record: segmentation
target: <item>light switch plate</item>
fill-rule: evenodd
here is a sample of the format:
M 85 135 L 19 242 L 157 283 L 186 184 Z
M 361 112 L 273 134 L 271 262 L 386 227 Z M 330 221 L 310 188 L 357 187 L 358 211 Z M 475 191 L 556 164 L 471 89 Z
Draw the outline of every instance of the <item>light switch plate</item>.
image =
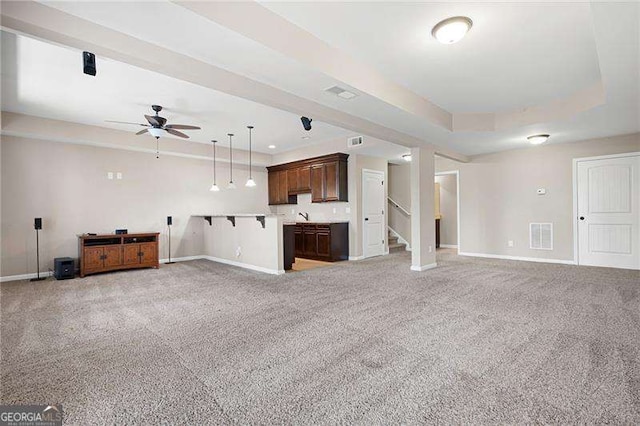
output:
M 350 212 L 351 214 L 351 210 L 350 207 L 346 207 L 345 209 L 345 213 L 349 214 Z
M 107 178 L 110 180 L 112 180 L 114 176 L 113 177 L 113 172 L 108 172 L 107 174 Z
M 122 174 L 121 172 L 117 172 L 116 174 L 116 178 L 119 180 L 123 179 L 122 178 Z
M 510 240 L 508 242 L 508 247 L 514 247 L 514 241 Z

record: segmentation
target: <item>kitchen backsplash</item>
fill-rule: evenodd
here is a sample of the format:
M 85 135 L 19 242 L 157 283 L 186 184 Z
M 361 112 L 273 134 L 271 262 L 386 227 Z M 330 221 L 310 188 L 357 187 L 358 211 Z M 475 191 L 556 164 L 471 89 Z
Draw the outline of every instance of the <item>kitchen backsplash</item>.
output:
M 275 206 L 275 212 L 285 216 L 285 221 L 306 221 L 297 213 L 309 213 L 309 222 L 342 221 L 351 221 L 350 202 L 337 202 L 311 203 L 311 193 L 308 194 L 299 194 L 297 197 L 298 205 L 285 205 Z

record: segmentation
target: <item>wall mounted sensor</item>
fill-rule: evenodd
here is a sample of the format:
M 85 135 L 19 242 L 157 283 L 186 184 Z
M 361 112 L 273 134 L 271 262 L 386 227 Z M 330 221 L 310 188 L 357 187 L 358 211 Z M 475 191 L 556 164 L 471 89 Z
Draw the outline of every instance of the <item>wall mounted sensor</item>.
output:
M 311 125 L 312 119 L 303 116 L 302 118 L 301 116 L 301 121 L 305 130 L 308 131 L 310 131 L 312 127 Z

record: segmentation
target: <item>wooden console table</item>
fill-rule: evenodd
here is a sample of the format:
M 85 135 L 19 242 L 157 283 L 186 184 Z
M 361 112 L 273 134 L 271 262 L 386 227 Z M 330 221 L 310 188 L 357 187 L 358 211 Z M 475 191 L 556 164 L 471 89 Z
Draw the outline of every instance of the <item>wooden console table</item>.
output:
M 141 233 L 139 234 L 116 234 L 94 235 L 79 235 L 80 276 L 101 272 L 128 269 L 152 267 L 159 268 L 159 250 L 158 243 L 159 233 Z

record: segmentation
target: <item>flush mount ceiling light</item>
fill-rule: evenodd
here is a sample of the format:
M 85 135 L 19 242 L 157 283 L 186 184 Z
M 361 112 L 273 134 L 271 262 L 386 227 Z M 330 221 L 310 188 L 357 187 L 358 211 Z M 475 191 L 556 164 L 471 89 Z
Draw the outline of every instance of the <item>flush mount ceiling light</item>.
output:
M 527 139 L 530 143 L 534 145 L 538 145 L 543 143 L 547 141 L 550 136 L 549 134 L 537 134 L 539 135 L 534 135 L 527 137 Z
M 432 31 L 432 35 L 441 43 L 446 44 L 452 44 L 461 40 L 471 28 L 473 24 L 472 20 L 467 17 L 461 16 L 456 16 L 444 20 L 435 25 Z
M 405 160 L 403 161 L 410 162 L 412 159 L 411 154 L 404 154 L 406 155 L 402 155 L 402 158 Z
M 277 147 L 274 145 L 269 145 L 268 148 L 270 149 L 274 149 Z

